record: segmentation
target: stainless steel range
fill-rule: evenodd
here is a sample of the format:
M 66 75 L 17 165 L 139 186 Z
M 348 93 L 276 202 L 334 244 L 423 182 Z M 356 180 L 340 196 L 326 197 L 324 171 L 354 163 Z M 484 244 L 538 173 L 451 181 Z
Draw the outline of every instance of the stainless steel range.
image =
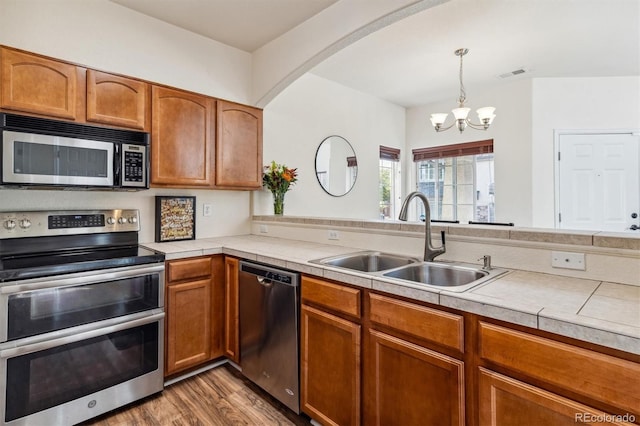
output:
M 0 212 L 0 399 L 0 419 L 4 425 L 56 425 L 75 424 L 159 391 L 163 389 L 164 285 L 164 255 L 138 246 L 139 216 L 138 210 L 94 210 L 90 211 L 23 212 Z

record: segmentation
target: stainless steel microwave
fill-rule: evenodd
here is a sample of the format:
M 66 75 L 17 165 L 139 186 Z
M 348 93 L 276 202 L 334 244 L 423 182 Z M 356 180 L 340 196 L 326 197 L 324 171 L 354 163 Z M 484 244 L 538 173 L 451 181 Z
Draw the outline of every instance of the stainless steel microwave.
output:
M 0 114 L 1 148 L 0 152 L 1 184 L 5 186 L 32 188 L 51 187 L 128 190 L 149 189 L 149 133 L 100 127 L 10 114 Z

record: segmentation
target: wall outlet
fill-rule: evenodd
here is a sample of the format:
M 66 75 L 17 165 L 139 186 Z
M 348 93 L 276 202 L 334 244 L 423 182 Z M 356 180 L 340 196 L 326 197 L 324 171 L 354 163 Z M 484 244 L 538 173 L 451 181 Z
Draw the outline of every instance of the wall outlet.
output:
M 339 232 L 336 230 L 329 230 L 328 233 L 328 239 L 331 240 L 339 240 Z
M 584 253 L 563 252 L 557 251 L 552 251 L 552 261 L 551 263 L 552 267 L 558 268 L 578 270 L 586 270 L 585 257 Z
M 212 204 L 206 203 L 204 204 L 203 205 L 203 215 L 204 217 L 208 217 L 212 216 Z
M 261 233 L 268 233 L 268 225 L 264 224 L 261 224 L 259 227 L 260 234 Z

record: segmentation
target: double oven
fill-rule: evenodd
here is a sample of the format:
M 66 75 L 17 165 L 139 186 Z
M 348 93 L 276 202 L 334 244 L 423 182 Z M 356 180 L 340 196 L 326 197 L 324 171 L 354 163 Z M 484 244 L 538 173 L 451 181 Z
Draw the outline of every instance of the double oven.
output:
M 27 212 L 0 212 L 0 416 L 2 424 L 12 425 L 47 424 L 63 425 L 78 423 L 162 390 L 163 386 L 164 288 L 164 255 L 138 246 L 139 214 L 137 210 L 97 210 L 91 211 Z

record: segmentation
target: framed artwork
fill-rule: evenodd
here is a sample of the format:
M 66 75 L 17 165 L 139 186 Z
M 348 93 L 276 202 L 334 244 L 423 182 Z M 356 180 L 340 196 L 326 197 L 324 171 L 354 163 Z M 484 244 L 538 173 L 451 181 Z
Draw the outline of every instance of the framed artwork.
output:
M 189 240 L 195 239 L 195 227 L 196 197 L 192 196 L 155 196 L 155 241 L 159 242 Z

